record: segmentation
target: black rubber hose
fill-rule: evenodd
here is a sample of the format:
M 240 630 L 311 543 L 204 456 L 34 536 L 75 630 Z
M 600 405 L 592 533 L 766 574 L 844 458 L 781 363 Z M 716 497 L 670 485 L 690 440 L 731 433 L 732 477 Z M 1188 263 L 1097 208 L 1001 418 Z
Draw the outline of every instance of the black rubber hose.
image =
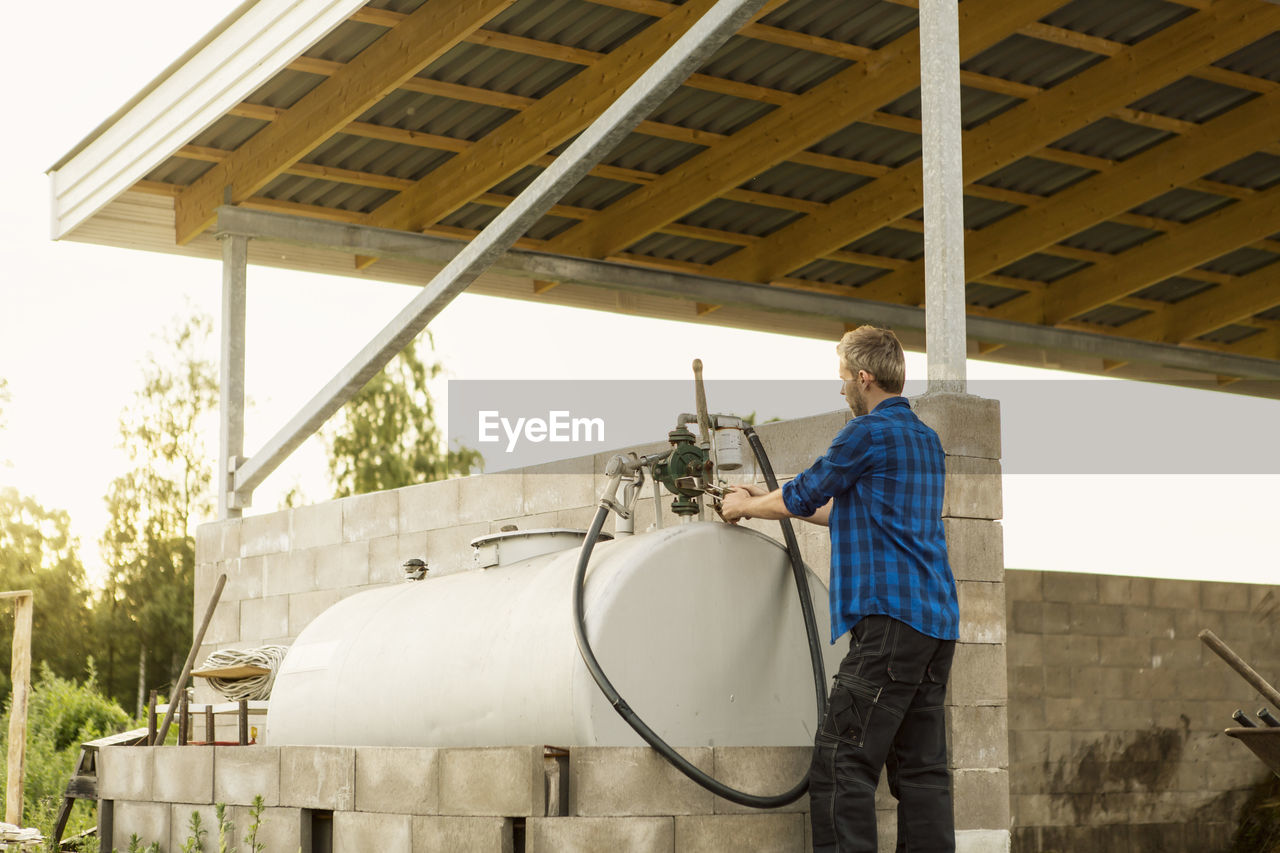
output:
M 731 787 L 715 779 L 692 764 L 668 744 L 641 719 L 619 694 L 603 671 L 592 650 L 586 635 L 584 604 L 585 577 L 591 554 L 609 511 L 602 506 L 597 511 L 582 547 L 575 573 L 573 588 L 574 632 L 579 651 L 589 672 L 614 709 L 645 741 L 688 778 L 720 797 L 740 805 L 757 808 L 778 808 L 794 802 L 808 791 L 808 775 L 789 791 L 776 795 L 754 795 Z M 818 721 L 820 725 L 826 709 L 825 676 L 821 645 L 805 570 L 793 530 L 788 519 L 783 519 L 781 523 L 796 584 L 810 648 L 818 702 Z M 770 490 L 777 489 L 777 482 L 757 434 L 748 427 L 745 431 Z

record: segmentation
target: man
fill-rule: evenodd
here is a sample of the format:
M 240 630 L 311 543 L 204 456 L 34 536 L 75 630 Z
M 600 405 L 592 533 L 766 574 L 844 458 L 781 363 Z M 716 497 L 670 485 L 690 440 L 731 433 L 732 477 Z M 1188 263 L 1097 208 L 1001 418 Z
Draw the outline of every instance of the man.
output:
M 906 364 L 900 342 L 891 331 L 864 326 L 845 334 L 837 346 L 842 393 L 856 416 L 842 429 L 824 455 L 782 488 L 769 493 L 759 486 L 738 487 L 722 502 L 725 519 L 794 517 L 831 527 L 830 605 L 832 642 L 851 628 L 850 649 L 834 679 L 827 714 L 818 731 L 809 779 L 814 853 L 875 853 L 877 844 L 874 796 L 882 768 L 888 765 L 890 788 L 898 799 L 898 849 L 918 853 L 952 853 L 955 844 L 943 703 L 959 622 L 955 582 L 948 563 L 941 515 L 944 489 L 944 455 L 937 434 L 918 419 L 902 395 Z

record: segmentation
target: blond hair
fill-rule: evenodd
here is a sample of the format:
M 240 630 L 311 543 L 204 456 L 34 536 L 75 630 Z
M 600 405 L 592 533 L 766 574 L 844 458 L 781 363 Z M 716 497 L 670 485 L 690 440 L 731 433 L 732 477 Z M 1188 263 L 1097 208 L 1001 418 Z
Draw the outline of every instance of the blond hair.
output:
M 877 385 L 887 393 L 900 394 L 905 382 L 905 357 L 900 341 L 892 331 L 868 325 L 863 325 L 844 334 L 836 348 L 844 366 L 855 376 L 859 370 L 864 370 L 874 376 Z

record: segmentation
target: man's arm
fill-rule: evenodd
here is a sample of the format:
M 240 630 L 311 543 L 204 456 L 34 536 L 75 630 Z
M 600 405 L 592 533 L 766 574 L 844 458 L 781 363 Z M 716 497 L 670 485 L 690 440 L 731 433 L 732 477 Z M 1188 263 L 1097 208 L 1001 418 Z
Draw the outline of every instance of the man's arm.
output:
M 781 488 L 770 492 L 758 486 L 736 486 L 732 492 L 723 499 L 721 512 L 726 521 L 735 522 L 741 519 L 749 519 L 754 518 L 772 520 L 787 518 L 800 518 L 811 523 L 828 526 L 832 502 L 831 500 L 808 517 L 797 517 L 788 511 L 783 500 Z

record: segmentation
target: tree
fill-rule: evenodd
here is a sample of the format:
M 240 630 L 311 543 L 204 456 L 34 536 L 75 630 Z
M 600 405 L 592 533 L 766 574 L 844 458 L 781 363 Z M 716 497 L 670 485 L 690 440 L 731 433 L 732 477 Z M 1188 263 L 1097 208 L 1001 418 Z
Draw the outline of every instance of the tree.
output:
M 329 471 L 335 486 L 335 497 L 343 497 L 469 474 L 484 465 L 480 452 L 464 447 L 450 449 L 435 421 L 435 407 L 426 385 L 443 370 L 438 360 L 426 365 L 419 357 L 412 342 L 342 408 L 336 427 L 326 435 Z
M 162 358 L 152 355 L 143 369 L 143 385 L 120 419 L 121 441 L 133 467 L 112 482 L 105 498 L 110 517 L 100 545 L 109 571 L 101 600 L 95 610 L 103 689 L 127 707 L 134 696 L 139 715 L 148 688 L 175 682 L 192 636 L 192 607 L 195 560 L 194 525 L 210 516 L 212 466 L 202 430 L 218 403 L 217 371 L 207 352 L 213 321 L 199 314 L 180 323 L 163 338 L 168 353 Z

